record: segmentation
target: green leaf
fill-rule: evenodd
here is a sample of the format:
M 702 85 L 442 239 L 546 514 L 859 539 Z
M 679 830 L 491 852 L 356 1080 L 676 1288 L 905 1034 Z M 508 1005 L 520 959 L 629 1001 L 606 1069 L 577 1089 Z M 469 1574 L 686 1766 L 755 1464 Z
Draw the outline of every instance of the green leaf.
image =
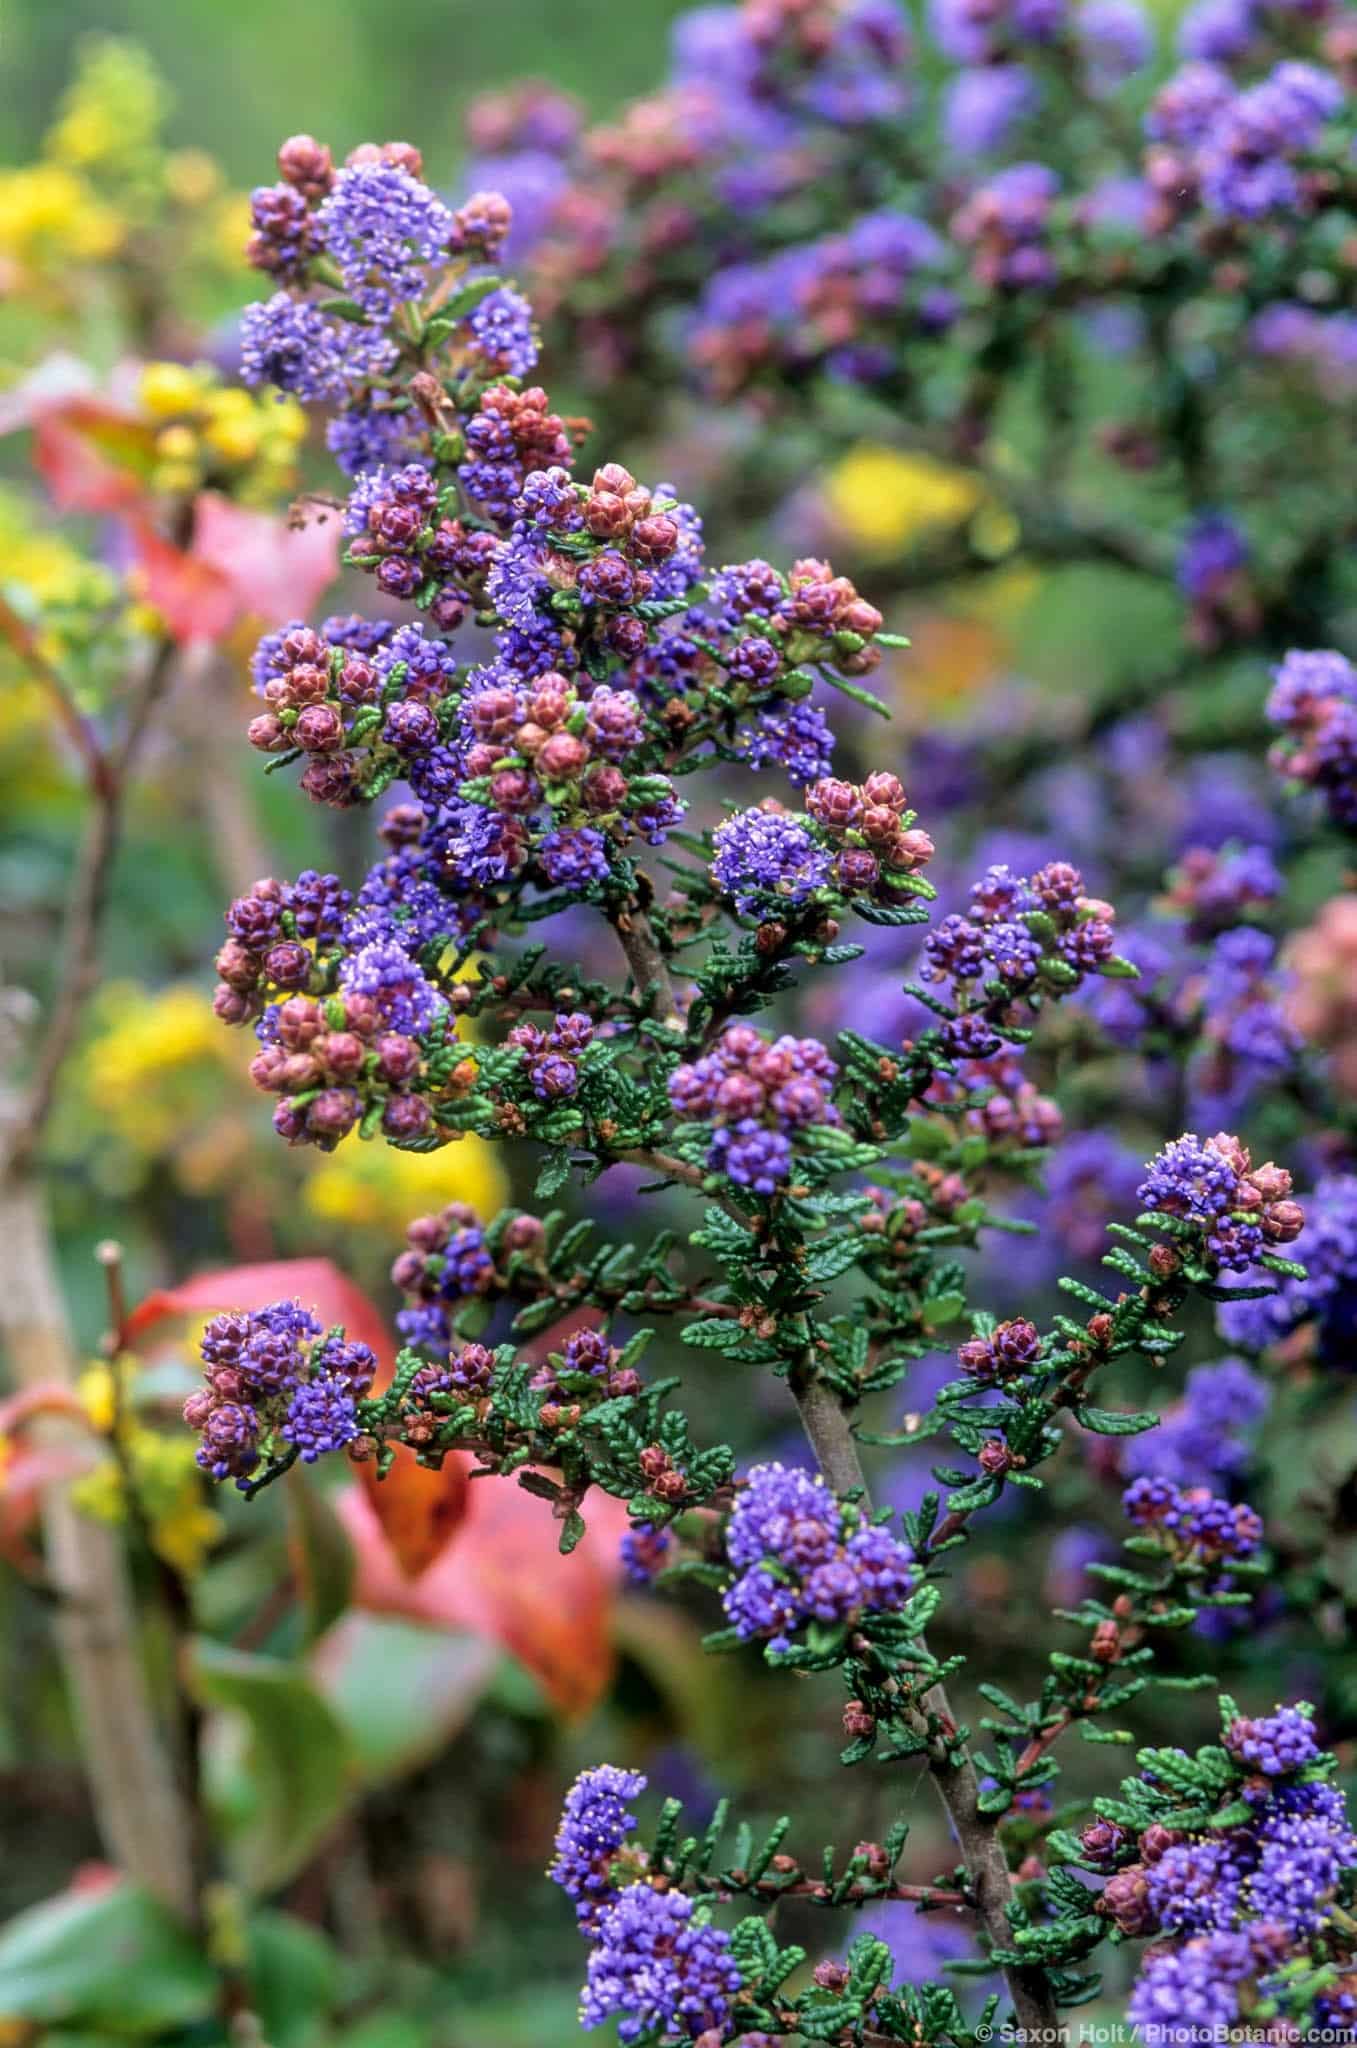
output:
M 352 1589 L 356 1564 L 353 1546 L 330 1501 L 303 1466 L 296 1466 L 286 1486 L 290 1545 L 305 1612 L 307 1642 L 314 1641 L 347 1609 Z
M 696 1347 L 728 1352 L 738 1351 L 751 1341 L 750 1334 L 736 1319 L 708 1317 L 699 1319 L 686 1325 L 682 1332 L 683 1341 Z
M 249 1985 L 270 2048 L 308 2048 L 330 2039 L 327 2021 L 339 1994 L 339 1960 L 331 1943 L 316 1929 L 282 1912 L 264 1911 L 253 1918 L 248 1929 Z
M 458 289 L 445 303 L 441 310 L 445 317 L 456 317 L 468 314 L 487 297 L 499 288 L 503 280 L 496 274 L 470 279 Z
M 838 1238 L 823 1242 L 810 1251 L 805 1266 L 805 1276 L 813 1282 L 823 1282 L 833 1279 L 853 1265 L 870 1244 L 855 1231 L 850 1231 Z
M 569 1156 L 565 1151 L 548 1155 L 539 1170 L 534 1187 L 534 1194 L 537 1199 L 548 1200 L 555 1196 L 566 1184 L 569 1178 L 570 1164 Z
M 387 1782 L 423 1765 L 443 1750 L 469 1718 L 492 1681 L 499 1658 L 494 1646 L 470 1635 L 432 1629 L 400 1618 L 353 1612 L 316 1647 L 311 1664 L 313 1675 L 333 1714 L 341 1721 L 364 1784 Z
M 1162 1419 L 1156 1411 L 1122 1412 L 1087 1406 L 1075 1409 L 1076 1418 L 1083 1427 L 1095 1433 L 1106 1436 L 1128 1436 L 1140 1434 L 1158 1425 Z
M 224 1714 L 206 1751 L 207 1790 L 241 1881 L 258 1892 L 273 1889 L 303 1867 L 348 1803 L 356 1778 L 350 1748 L 342 1725 L 302 1667 L 199 1640 L 194 1657 L 194 1680 L 201 1700 Z
M 45 2025 L 105 2028 L 119 2038 L 153 2038 L 168 2030 L 193 2027 L 211 2015 L 216 1989 L 215 1975 L 200 1947 L 172 1915 L 138 1887 L 123 1882 L 100 1891 L 63 1894 L 16 1916 L 0 1930 L 0 2013 L 7 2019 Z

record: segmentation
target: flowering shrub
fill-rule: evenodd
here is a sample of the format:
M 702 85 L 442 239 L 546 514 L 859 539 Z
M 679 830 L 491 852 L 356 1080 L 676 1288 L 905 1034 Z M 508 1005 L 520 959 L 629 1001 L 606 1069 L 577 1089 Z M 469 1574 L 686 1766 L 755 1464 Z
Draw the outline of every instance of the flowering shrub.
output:
M 252 1072 L 288 1145 L 331 1150 L 353 1132 L 419 1152 L 478 1138 L 532 1160 L 533 1195 L 487 1220 L 459 1201 L 412 1223 L 394 1268 L 405 1348 L 380 1378 L 371 1348 L 286 1298 L 211 1321 L 187 1414 L 205 1471 L 253 1498 L 298 1465 L 348 1460 L 380 1481 L 402 1462 L 498 1477 L 549 1503 L 568 1554 L 609 1495 L 626 1504 L 628 1577 L 720 1598 L 709 1649 L 840 1686 L 845 1767 L 917 1766 L 942 1796 L 957 1861 L 923 1885 L 898 1876 L 907 1825 L 803 1865 L 792 1820 L 726 1843 L 726 1808 L 689 1836 L 675 1801 L 637 1833 L 643 1774 L 605 1763 L 569 1793 L 553 1866 L 589 1944 L 580 2014 L 631 2042 L 804 2039 L 971 2043 L 1003 2013 L 1034 2029 L 1091 1995 L 1090 1959 L 1105 1942 L 1152 1936 L 1128 2008 L 1138 2023 L 1325 2025 L 1351 2003 L 1353 1837 L 1306 1707 L 1250 1721 L 1225 1700 L 1223 1747 L 1148 1751 L 1120 1800 L 1094 1795 L 1081 1830 L 1051 1804 L 1056 1745 L 1076 1724 L 1097 1743 L 1129 1739 L 1103 1721 L 1154 1687 L 1214 1682 L 1173 1666 L 1176 1633 L 1220 1643 L 1265 1597 L 1265 1521 L 1234 1489 L 1239 1447 L 1213 1435 L 1255 1424 L 1265 1399 L 1246 1363 L 1194 1375 L 1156 1461 L 1158 1411 L 1103 1404 L 1164 1371 L 1189 1326 L 1214 1313 L 1251 1355 L 1323 1322 L 1349 1273 L 1342 1174 L 1298 1200 L 1290 1172 L 1196 1108 L 1236 1121 L 1266 1086 L 1299 1085 L 1303 1050 L 1264 916 L 1284 885 L 1265 843 L 1188 842 L 1166 879 L 1162 926 L 1129 933 L 1062 851 L 991 861 L 960 891 L 891 766 L 837 767 L 835 704 L 875 705 L 865 681 L 898 642 L 874 605 L 824 560 L 709 562 L 697 511 L 617 462 L 579 466 L 583 429 L 537 388 L 534 311 L 500 266 L 514 215 L 495 192 L 446 206 L 409 145 L 363 146 L 342 166 L 307 136 L 279 151 L 280 184 L 255 194 L 253 260 L 278 288 L 244 317 L 244 377 L 330 409 L 348 566 L 373 589 L 375 613 L 280 623 L 258 645 L 250 742 L 318 805 L 348 812 L 394 794 L 367 877 L 265 877 L 229 906 L 216 1013 L 256 1037 Z M 1123 1479 L 1128 1561 L 1089 1563 L 1034 1699 L 982 1681 L 988 1751 L 953 1704 L 947 1575 L 977 1516 L 1009 1510 L 1076 1446 Z M 980 1304 L 967 1257 L 990 1244 L 1061 1129 L 1061 1107 L 1037 1082 L 1046 1045 L 1123 1048 L 1180 1112 L 1145 1162 L 1104 1162 L 1124 1193 L 1079 1245 L 1115 1275 L 1110 1292 L 1070 1275 L 1048 1306 L 999 1274 L 1002 1316 Z M 898 114 L 899 21 L 876 5 L 750 8 L 709 25 L 770 120 L 859 123 Z M 1310 200 L 1310 161 L 1341 94 L 1301 64 L 1221 99 L 1190 147 L 1191 207 L 1240 224 Z M 720 1907 L 819 1906 L 965 1915 L 1001 1982 L 974 2028 L 950 1983 L 901 1980 L 875 1932 L 813 1967 L 755 1911 L 730 1928 Z M 1049 169 L 1017 164 L 969 196 L 955 231 L 985 292 L 1056 293 L 1066 223 Z M 938 40 L 1020 103 L 1039 90 L 1032 51 L 1078 48 L 1096 101 L 1139 43 L 1131 15 L 1087 7 L 1077 25 L 939 16 Z M 804 1429 L 807 1453 L 743 1469 L 646 1357 L 686 1346 L 783 1385 Z M 1277 686 L 1300 780 L 1342 696 L 1341 657 L 1290 657 Z M 858 1451 L 940 1441 L 935 1484 L 902 1511 L 872 1503 Z M 624 1169 L 679 1225 L 605 1232 L 572 1198 Z M 1218 535 L 1196 534 L 1187 583 L 1218 609 L 1239 563 Z M 898 1428 L 876 1428 L 876 1403 L 942 1347 L 943 1371 Z M 935 260 L 922 230 L 913 250 L 857 251 L 873 278 Z M 823 1036 L 776 1028 L 795 1002 L 834 1018 Z M 685 129 L 650 116 L 645 151 L 683 150 Z M 749 802 L 748 769 L 790 788 Z M 837 1017 L 823 990 L 863 987 Z

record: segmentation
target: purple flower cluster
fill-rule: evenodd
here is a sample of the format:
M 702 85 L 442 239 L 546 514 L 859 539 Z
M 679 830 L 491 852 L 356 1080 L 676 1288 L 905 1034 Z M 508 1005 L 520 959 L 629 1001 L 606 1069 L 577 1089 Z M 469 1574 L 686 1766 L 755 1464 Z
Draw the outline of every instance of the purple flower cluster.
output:
M 730 1956 L 730 1939 L 683 1893 L 654 1888 L 641 1877 L 645 1867 L 643 1852 L 624 1846 L 637 1817 L 628 1807 L 647 1788 L 644 1774 L 602 1764 L 582 1772 L 569 1791 L 555 1841 L 556 1855 L 548 1873 L 575 1904 L 577 1922 L 592 1943 L 579 2016 L 587 2028 L 615 2018 L 619 2039 L 626 2044 L 645 2034 L 666 2039 L 725 2036 L 731 2006 L 743 1979 Z
M 618 2039 L 626 2045 L 644 2035 L 668 2039 L 721 2038 L 726 2034 L 732 2002 L 741 1990 L 742 1976 L 730 1953 L 730 1935 L 712 1925 L 707 1912 L 681 1893 L 657 1891 L 642 1882 L 627 1886 L 601 1920 L 589 1958 L 580 2009 L 581 2024 L 590 2028 L 616 2018 Z
M 308 761 L 300 786 L 311 799 L 339 809 L 355 803 L 399 771 L 416 785 L 436 774 L 442 734 L 441 709 L 455 687 L 456 668 L 447 648 L 415 625 L 394 629 L 374 623 L 375 642 L 352 621 L 342 623 L 350 642 L 333 641 L 308 626 L 294 625 L 263 637 L 251 666 L 267 708 L 251 721 L 247 735 L 252 746 L 273 756 L 299 754 Z M 418 480 L 421 492 L 429 483 L 427 471 L 413 465 L 399 475 Z
M 1275 902 L 1282 892 L 1283 881 L 1270 849 L 1262 844 L 1242 845 L 1237 843 L 1218 848 L 1189 846 L 1168 877 L 1165 905 L 1183 916 L 1187 937 L 1194 939 L 1208 938 Z
M 244 1486 L 264 1455 L 299 1455 L 308 1464 L 328 1452 L 344 1449 L 360 1435 L 357 1403 L 369 1391 L 376 1369 L 376 1357 L 367 1345 L 346 1340 L 341 1330 L 322 1335 L 321 1325 L 295 1301 L 281 1301 L 250 1312 L 233 1311 L 211 1318 L 200 1342 L 206 1384 L 185 1402 L 184 1419 L 202 1435 L 197 1463 L 216 1481 L 231 1477 Z
M 396 351 L 383 332 L 325 316 L 317 306 L 281 291 L 267 301 L 248 306 L 241 318 L 240 357 L 242 381 L 251 386 L 270 385 L 307 403 L 342 401 L 361 383 L 393 367 Z
M 1247 925 L 1225 931 L 1215 941 L 1200 982 L 1200 1040 L 1188 1064 L 1189 1100 L 1192 1121 L 1207 1125 L 1237 1119 L 1260 1090 L 1277 1084 L 1293 1067 L 1302 1042 L 1285 1009 L 1286 981 L 1275 972 L 1276 942 L 1267 934 Z
M 274 1128 L 289 1141 L 331 1149 L 361 1121 L 397 1142 L 423 1137 L 430 1125 L 427 1054 L 448 1035 L 448 1002 L 427 978 L 411 950 L 450 926 L 435 892 L 433 905 L 422 902 L 417 881 L 398 919 L 375 901 L 370 879 L 355 906 L 336 878 L 307 871 L 290 885 L 266 877 L 227 909 L 228 938 L 215 959 L 220 981 L 213 1001 L 217 1015 L 234 1024 L 254 1019 L 259 1048 L 249 1068 L 255 1085 L 279 1098 Z
M 1051 236 L 1052 214 L 1061 184 L 1054 170 L 1037 161 L 1006 166 L 972 194 L 951 221 L 951 232 L 959 245 L 970 250 L 972 271 L 977 282 L 991 289 L 1016 292 L 1045 289 L 1055 283 L 1058 272 Z
M 1182 1398 L 1167 1411 L 1159 1427 L 1129 1440 L 1123 1454 L 1123 1467 L 1129 1476 L 1163 1481 L 1180 1490 L 1203 1486 L 1224 1491 L 1250 1462 L 1252 1453 L 1243 1435 L 1255 1429 L 1267 1412 L 1270 1396 L 1267 1383 L 1241 1359 L 1227 1358 L 1217 1363 L 1197 1366 L 1188 1373 Z
M 1137 1195 L 1144 1209 L 1192 1225 L 1206 1253 L 1226 1271 L 1242 1272 L 1263 1252 L 1293 1242 L 1302 1228 L 1305 1213 L 1291 1197 L 1291 1174 L 1270 1163 L 1254 1168 L 1247 1148 L 1229 1133 L 1202 1140 L 1191 1132 L 1171 1142 L 1153 1160 Z
M 612 1876 L 613 1863 L 637 1817 L 628 1805 L 646 1789 L 645 1775 L 602 1764 L 580 1773 L 569 1791 L 555 1839 L 556 1855 L 548 1873 L 575 1904 L 577 1918 L 583 1930 L 593 1933 L 618 1894 Z
M 1122 1496 L 1124 1512 L 1137 1527 L 1156 1533 L 1178 1558 L 1197 1558 L 1215 1567 L 1228 1560 L 1243 1561 L 1255 1555 L 1262 1543 L 1263 1525 L 1257 1513 L 1245 1504 L 1234 1504 L 1213 1495 L 1202 1485 L 1181 1489 L 1166 1478 L 1146 1476 L 1135 1479 Z
M 399 304 L 421 298 L 428 286 L 427 268 L 447 252 L 455 228 L 451 212 L 404 162 L 384 160 L 382 152 L 374 152 L 375 160 L 354 161 L 338 172 L 315 220 L 318 241 L 339 270 L 346 291 L 374 321 L 386 322 Z
M 804 823 L 772 803 L 734 815 L 716 828 L 711 874 L 723 894 L 731 898 L 740 915 L 768 920 L 784 912 L 799 912 L 830 877 L 830 859 Z
M 409 1342 L 446 1354 L 451 1338 L 453 1316 L 468 1302 L 492 1293 L 499 1283 L 496 1263 L 474 1210 L 462 1202 L 450 1203 L 437 1213 L 414 1219 L 406 1230 L 406 1249 L 395 1259 L 390 1276 L 408 1304 L 397 1316 L 397 1326 Z M 531 1216 L 513 1218 L 503 1240 L 506 1252 L 540 1250 L 542 1226 Z
M 1267 1779 L 1283 1777 L 1301 1769 L 1315 1760 L 1319 1752 L 1311 1715 L 1295 1707 L 1279 1707 L 1272 1716 L 1253 1719 L 1236 1719 L 1229 1724 L 1224 1735 L 1225 1747 L 1241 1766 Z
M 784 1035 L 771 1044 L 749 1025 L 729 1026 L 708 1052 L 695 1062 L 681 1064 L 669 1078 L 667 1094 L 678 1116 L 713 1125 L 708 1162 L 710 1169 L 723 1172 L 738 1186 L 765 1197 L 778 1194 L 791 1175 L 793 1158 L 792 1140 L 799 1131 L 841 1121 L 828 1093 L 839 1070 L 819 1040 Z
M 943 281 L 944 246 L 932 229 L 911 214 L 884 210 L 862 216 L 842 232 L 811 241 L 761 262 L 731 265 L 712 274 L 695 311 L 690 338 L 692 357 L 714 389 L 724 394 L 743 388 L 764 372 L 794 373 L 820 361 L 830 374 L 848 382 L 870 384 L 889 375 L 901 327 L 906 324 L 920 340 L 945 333 L 957 317 L 960 302 Z
M 1310 64 L 1291 61 L 1279 64 L 1267 78 L 1227 102 L 1208 127 L 1196 151 L 1194 164 L 1204 202 L 1213 211 L 1246 221 L 1304 206 L 1305 188 L 1297 160 L 1313 150 L 1326 123 L 1342 106 L 1344 95 L 1338 78 Z
M 1335 651 L 1292 652 L 1274 673 L 1276 682 L 1267 704 L 1267 717 L 1282 733 L 1271 758 L 1285 775 L 1319 792 L 1333 818 L 1343 826 L 1357 826 L 1357 669 L 1343 656 Z
M 787 1651 L 796 1633 L 812 1622 L 841 1623 L 901 1607 L 913 1586 L 912 1556 L 885 1527 L 866 1521 L 855 1509 L 841 1507 L 823 1480 L 776 1462 L 754 1467 L 742 1482 L 726 1531 L 726 1555 L 736 1575 L 723 1596 L 724 1612 L 742 1638 L 761 1640 L 773 1651 Z
M 1313 1325 L 1313 1340 L 1325 1362 L 1342 1368 L 1351 1364 L 1353 1320 L 1357 1319 L 1357 1176 L 1342 1174 L 1321 1178 L 1305 1201 L 1305 1225 L 1292 1246 L 1292 1255 L 1305 1269 L 1304 1279 L 1285 1275 L 1267 1297 L 1223 1303 L 1217 1311 L 1218 1324 L 1227 1341 L 1261 1351 Z M 1261 1273 L 1244 1275 L 1245 1280 L 1266 1278 Z
M 1018 999 L 1043 979 L 1060 992 L 1072 988 L 1086 975 L 1107 967 L 1115 959 L 1115 911 L 1102 900 L 1086 896 L 1080 871 L 1064 862 L 1051 862 L 1028 877 L 1017 874 L 1005 864 L 991 866 L 973 887 L 968 911 L 947 916 L 930 932 L 925 942 L 918 973 L 929 983 L 953 982 L 954 998 L 968 1007 L 982 1007 L 993 984 L 1001 984 L 1009 1002 Z M 955 1051 L 962 1056 L 984 1052 L 970 1043 L 964 1016 L 952 1030 Z
M 1152 1822 L 1136 1836 L 1109 1822 L 1095 1822 L 1083 1832 L 1084 1853 L 1097 1868 L 1115 1867 L 1097 1906 L 1126 1936 L 1154 1936 L 1129 2000 L 1128 2019 L 1155 2045 L 1222 2034 L 1320 1959 L 1310 1944 L 1327 1932 L 1344 1873 L 1357 1860 L 1357 1845 L 1341 1794 L 1318 1774 L 1325 1768 L 1307 1709 L 1283 1707 L 1269 1717 L 1229 1722 L 1224 1733 L 1224 1748 L 1241 1777 L 1237 1789 L 1253 1811 L 1247 1824 L 1223 1829 L 1192 1829 Z M 1162 1752 L 1147 1753 L 1142 1776 L 1155 1786 L 1171 1782 L 1159 1769 Z
M 674 1538 L 668 1529 L 649 1522 L 640 1522 L 632 1525 L 623 1535 L 620 1542 L 620 1554 L 625 1575 L 629 1583 L 636 1586 L 648 1585 L 665 1566 L 671 1555 Z
M 514 1026 L 509 1035 L 509 1043 L 521 1048 L 533 1092 L 539 1100 L 548 1103 L 572 1097 L 579 1088 L 579 1057 L 593 1041 L 594 1029 L 591 1019 L 583 1013 L 559 1013 L 546 1033 L 528 1022 Z
M 1192 61 L 1162 88 L 1145 119 L 1152 145 L 1146 163 L 1147 176 L 1169 221 L 1198 199 L 1207 211 L 1244 223 L 1311 211 L 1320 188 L 1312 186 L 1306 162 L 1321 141 L 1325 125 L 1343 106 L 1345 91 L 1337 76 L 1308 62 L 1289 60 L 1277 64 L 1266 77 L 1241 89 L 1219 64 L 1223 51 L 1207 56 L 1209 37 L 1191 37 L 1188 44 Z

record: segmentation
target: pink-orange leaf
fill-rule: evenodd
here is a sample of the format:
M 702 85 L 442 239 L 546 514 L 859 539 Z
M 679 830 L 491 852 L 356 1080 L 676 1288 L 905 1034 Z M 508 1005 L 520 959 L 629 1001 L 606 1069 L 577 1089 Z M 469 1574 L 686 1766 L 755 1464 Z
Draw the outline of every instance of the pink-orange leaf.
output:
M 365 1487 L 348 1488 L 337 1503 L 359 1557 L 354 1603 L 369 1610 L 396 1614 L 437 1627 L 462 1629 L 500 1644 L 532 1672 L 559 1710 L 572 1717 L 587 1714 L 606 1690 L 613 1672 L 612 1619 L 620 1573 L 618 1542 L 627 1517 L 621 1504 L 593 1492 L 586 1505 L 588 1532 L 570 1557 L 559 1555 L 559 1527 L 548 1503 L 507 1481 L 481 1480 L 471 1485 L 465 1518 L 433 1563 L 413 1580 L 400 1569 Z
M 308 617 L 320 596 L 337 575 L 340 538 L 339 517 L 311 517 L 295 528 L 279 517 L 240 506 L 218 493 L 204 490 L 196 498 L 192 554 L 195 560 L 221 577 L 235 593 L 237 619 L 254 614 L 269 621 Z
M 165 620 L 172 638 L 179 643 L 216 642 L 228 634 L 242 613 L 238 593 L 231 580 L 218 569 L 172 543 L 144 518 L 132 521 L 132 539 L 137 564 L 141 572 L 145 596 Z
M 382 1367 L 389 1369 L 392 1353 L 389 1331 L 374 1304 L 331 1260 L 319 1257 L 213 1269 L 172 1287 L 153 1291 L 130 1313 L 124 1334 L 131 1341 L 170 1317 L 210 1314 L 228 1308 L 254 1309 L 280 1299 L 296 1299 L 313 1311 L 323 1325 L 343 1323 L 350 1337 L 365 1342 L 374 1350 Z
M 458 1455 L 449 1455 L 439 1471 L 419 1466 L 412 1452 L 401 1446 L 385 1479 L 378 1479 L 373 1464 L 360 1467 L 360 1480 L 393 1557 L 407 1580 L 416 1580 L 431 1567 L 464 1519 L 469 1505 L 468 1460 Z

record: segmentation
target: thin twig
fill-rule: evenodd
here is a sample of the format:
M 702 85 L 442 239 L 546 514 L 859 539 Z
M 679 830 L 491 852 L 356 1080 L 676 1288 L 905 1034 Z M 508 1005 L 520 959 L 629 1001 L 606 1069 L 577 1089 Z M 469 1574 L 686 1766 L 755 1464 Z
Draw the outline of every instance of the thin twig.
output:
M 624 953 L 638 997 L 649 995 L 651 1014 L 661 1023 L 677 1028 L 681 1026 L 681 1015 L 668 967 L 644 910 L 633 906 L 609 918 Z
M 30 625 L 0 595 L 0 637 L 44 687 L 65 730 L 81 755 L 90 789 L 107 794 L 110 770 L 94 728 L 81 712 L 58 669 L 42 651 L 38 636 Z
M 1007 1914 L 1012 1898 L 1012 1883 L 1007 1860 L 994 1823 L 979 1810 L 979 1780 L 969 1757 L 929 1755 L 930 1769 L 954 1831 L 974 1890 L 976 1910 L 993 1949 L 1006 1950 L 1013 1940 Z M 791 1383 L 802 1422 L 823 1475 L 837 1494 L 858 1490 L 867 1501 L 866 1484 L 846 1412 L 831 1390 L 811 1376 Z M 1044 1971 L 1006 1966 L 1004 1972 L 1020 2028 L 1053 2030 L 1050 2039 L 1058 2039 L 1058 2016 Z M 922 1707 L 950 1730 L 958 1725 L 944 1686 L 937 1683 L 923 1696 Z
M 61 978 L 26 1097 L 10 1131 L 9 1172 L 21 1175 L 40 1141 L 51 1111 L 61 1070 L 76 1038 L 85 1005 L 98 982 L 99 937 L 114 860 L 121 836 L 129 775 L 154 708 L 172 680 L 176 649 L 169 640 L 162 642 L 133 697 L 122 737 L 112 753 L 100 756 L 101 772 L 90 779 L 91 811 L 67 902 L 60 944 Z

